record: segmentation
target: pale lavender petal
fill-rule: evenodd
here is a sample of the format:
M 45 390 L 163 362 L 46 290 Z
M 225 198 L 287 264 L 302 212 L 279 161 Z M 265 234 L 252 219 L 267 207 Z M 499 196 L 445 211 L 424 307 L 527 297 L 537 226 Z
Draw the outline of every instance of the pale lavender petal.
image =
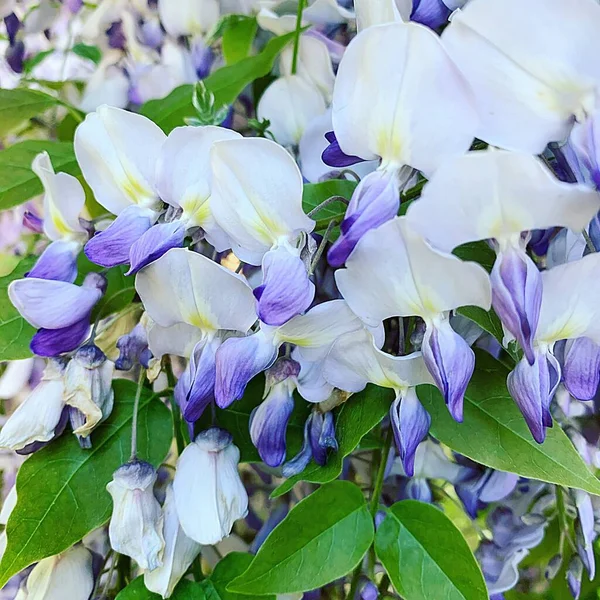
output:
M 588 338 L 579 338 L 566 341 L 562 371 L 565 386 L 571 395 L 580 400 L 591 400 L 595 396 L 600 380 L 600 346 Z
M 136 273 L 141 269 L 159 258 L 170 249 L 182 247 L 184 241 L 186 229 L 185 224 L 180 221 L 175 221 L 168 223 L 162 223 L 153 226 L 142 234 L 131 246 L 129 256 L 130 268 L 126 275 L 132 275 Z
M 593 543 L 597 536 L 595 529 L 595 522 L 594 511 L 591 498 L 587 493 L 580 490 L 575 490 L 574 492 L 578 518 L 575 525 L 576 540 L 578 553 L 588 573 L 590 580 L 595 579 L 595 560 Z
M 129 263 L 131 246 L 151 227 L 155 213 L 148 209 L 133 205 L 124 209 L 110 225 L 107 229 L 98 233 L 88 241 L 84 249 L 86 256 L 94 263 L 108 268 L 118 265 Z
M 259 317 L 265 324 L 277 326 L 282 325 L 295 316 L 304 312 L 313 301 L 315 293 L 315 286 L 309 279 L 306 268 L 299 255 L 291 253 L 285 246 L 281 246 L 268 252 L 264 255 L 262 263 L 263 275 L 263 283 L 253 291 L 257 300 Z
M 541 275 L 536 265 L 527 255 L 524 250 L 511 248 L 499 253 L 496 260 L 491 273 L 492 291 L 492 302 L 494 309 L 507 329 L 511 332 L 523 349 L 530 364 L 534 361 L 533 339 L 538 325 L 542 295 L 542 282 Z
M 465 392 L 474 370 L 475 362 L 474 353 L 465 340 L 453 330 L 448 319 L 444 319 L 427 327 L 423 340 L 422 347 L 423 359 L 437 386 L 440 390 L 451 414 L 457 422 L 462 422 L 463 416 L 463 401 Z
M 77 276 L 77 257 L 81 249 L 81 245 L 76 242 L 58 240 L 51 243 L 44 251 L 26 277 L 61 281 L 73 283 Z

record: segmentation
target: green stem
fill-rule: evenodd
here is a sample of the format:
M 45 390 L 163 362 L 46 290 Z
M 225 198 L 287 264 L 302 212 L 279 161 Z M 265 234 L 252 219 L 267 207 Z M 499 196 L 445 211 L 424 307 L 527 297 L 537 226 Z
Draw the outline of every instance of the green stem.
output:
M 591 253 L 593 253 L 597 252 L 597 250 L 594 243 L 589 235 L 585 229 L 582 232 L 584 238 L 586 242 L 586 244 Z
M 181 414 L 180 409 L 172 394 L 169 399 L 172 414 L 177 448 L 179 457 L 181 455 L 186 445 L 185 440 L 183 435 Z M 167 377 L 167 381 L 170 388 L 174 389 L 176 382 L 172 369 L 171 361 L 169 360 L 164 362 L 164 367 Z
M 291 70 L 292 74 L 296 74 L 299 49 L 300 38 L 302 26 L 302 18 L 304 7 L 304 0 L 298 0 L 295 31 L 293 53 L 292 66 Z
M 370 502 L 370 512 L 372 517 L 374 518 L 379 507 L 379 501 L 382 491 L 386 466 L 392 440 L 392 430 L 391 426 L 388 430 L 385 440 L 383 449 L 381 451 L 381 455 L 379 465 L 372 496 Z
M 347 600 L 354 600 L 356 595 L 362 571 L 362 558 L 361 560 L 355 569 L 352 577 L 350 589 L 348 594 L 346 597 Z
M 138 384 L 135 397 L 133 410 L 131 444 L 131 452 L 130 461 L 134 461 L 137 457 L 137 428 L 139 404 L 145 376 L 145 369 L 141 368 L 138 379 Z

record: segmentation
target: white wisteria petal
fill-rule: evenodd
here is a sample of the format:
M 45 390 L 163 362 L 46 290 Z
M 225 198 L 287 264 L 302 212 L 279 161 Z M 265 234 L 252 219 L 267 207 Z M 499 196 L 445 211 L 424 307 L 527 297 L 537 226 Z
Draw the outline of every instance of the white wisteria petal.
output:
M 9 286 L 8 291 L 10 300 L 28 322 L 36 328 L 56 329 L 68 326 L 84 318 L 89 313 L 90 309 L 102 296 L 102 291 L 94 287 L 79 286 L 67 282 L 35 278 L 31 277 L 13 281 Z
M 333 386 L 324 379 L 323 374 L 323 360 L 309 361 L 303 359 L 302 355 L 298 352 L 298 348 L 294 348 L 291 355 L 294 360 L 300 364 L 300 371 L 297 377 L 297 388 L 298 392 L 303 398 L 309 402 L 317 403 L 325 401 L 330 396 L 333 391 Z
M 219 329 L 228 329 L 246 332 L 256 320 L 255 300 L 251 289 L 242 277 L 201 255 L 186 249 L 177 248 L 171 250 L 138 273 L 136 277 L 136 289 L 150 317 L 162 327 L 169 327 L 182 322 L 200 329 L 207 334 L 213 334 Z
M 66 173 L 55 173 L 49 156 L 47 152 L 42 152 L 35 157 L 32 163 L 32 170 L 40 179 L 44 188 L 44 233 L 52 240 L 80 238 L 86 234 L 85 230 L 79 222 L 79 216 L 84 206 L 85 200 L 85 193 L 81 184 L 75 177 Z
M 296 69 L 296 74 L 318 89 L 329 104 L 331 100 L 335 81 L 335 76 L 329 51 L 325 43 L 319 39 L 310 35 L 302 35 L 299 42 Z M 287 46 L 280 55 L 280 69 L 283 76 L 292 76 L 293 55 L 294 51 L 292 46 Z M 287 107 L 290 111 L 294 109 Z
M 27 582 L 27 600 L 88 600 L 94 588 L 94 578 L 92 564 L 92 553 L 81 545 L 77 545 L 68 549 L 63 553 L 45 558 L 38 562 L 29 575 Z
M 326 357 L 323 369 L 323 375 L 326 381 L 340 389 L 351 392 L 359 392 L 369 383 L 396 390 L 401 390 L 424 383 L 433 383 L 433 379 L 429 373 L 420 352 L 404 356 L 394 356 L 381 351 L 375 346 L 373 337 L 367 330 L 363 329 L 342 336 L 335 341 Z
M 261 7 L 257 15 L 257 21 L 260 28 L 273 33 L 278 36 L 287 34 L 295 30 L 296 24 L 296 16 L 291 14 L 279 15 L 267 7 Z M 302 27 L 309 25 L 304 18 L 302 21 Z
M 600 254 L 592 253 L 579 260 L 567 263 L 542 272 L 543 291 L 539 322 L 535 338 L 536 342 L 550 345 L 559 340 L 587 337 L 600 345 L 600 303 L 597 301 L 600 293 Z
M 153 322 L 147 326 L 148 346 L 154 357 L 158 358 L 170 354 L 189 358 L 195 345 L 202 339 L 203 335 L 202 330 L 192 325 L 185 323 L 177 323 L 169 327 L 163 327 Z
M 368 324 L 375 325 L 392 316 L 405 316 L 418 315 L 428 321 L 441 313 L 461 306 L 472 305 L 489 310 L 491 303 L 491 287 L 488 273 L 478 263 L 463 261 L 452 255 L 435 250 L 418 234 L 413 231 L 405 217 L 398 217 L 364 235 L 346 263 L 346 268 L 338 270 L 335 275 L 338 288 L 353 311 Z
M 324 358 L 332 344 L 338 337 L 346 333 L 363 328 L 365 324 L 352 311 L 344 300 L 332 300 L 316 306 L 303 315 L 296 316 L 283 325 L 277 328 L 269 328 L 263 324 L 262 329 L 273 332 L 274 340 L 278 343 L 288 342 L 298 346 L 298 351 L 303 359 L 310 361 L 314 361 Z
M 444 160 L 467 151 L 473 139 L 477 122 L 476 114 L 470 91 L 460 72 L 449 58 L 436 34 L 420 24 L 400 22 L 368 28 L 359 34 L 349 45 L 340 64 L 336 80 L 333 98 L 333 124 L 337 139 L 344 153 L 366 159 L 382 158 L 382 166 L 397 169 L 405 165 L 419 169 L 428 177 Z
M 117 108 L 102 105 L 93 113 L 88 114 L 83 122 L 76 129 L 74 143 L 75 153 L 85 179 L 90 186 L 98 202 L 109 211 L 117 215 L 131 204 L 153 207 L 158 199 L 155 187 L 155 169 L 160 150 L 166 136 L 158 126 L 144 116 Z
M 575 0 L 566 3 L 561 0 L 529 0 L 525 4 L 519 0 L 471 0 L 463 10 L 456 12 L 442 37 L 444 45 L 469 82 L 475 94 L 481 120 L 476 136 L 491 144 L 509 149 L 539 154 L 549 141 L 562 141 L 568 133 L 574 116 L 580 118 L 593 107 L 596 87 L 600 79 L 600 65 L 595 58 L 600 52 L 600 38 L 596 35 L 600 25 L 600 6 L 593 0 Z
M 294 146 L 298 144 L 308 124 L 316 117 L 325 112 L 326 106 L 322 94 L 316 86 L 299 75 L 288 75 L 277 79 L 266 89 L 258 104 L 257 115 L 260 120 L 266 119 L 270 121 L 269 129 L 278 143 L 284 146 Z
M 215 544 L 229 535 L 235 521 L 247 515 L 248 497 L 237 470 L 240 456 L 239 449 L 232 442 L 231 435 L 223 430 L 212 428 L 199 434 L 194 442 L 188 445 L 179 458 L 173 486 L 177 512 L 183 531 L 192 539 L 201 544 Z
M 195 35 L 199 35 L 207 32 L 215 25 L 220 15 L 219 0 L 178 0 L 176 3 L 171 0 L 158 0 L 158 10 L 161 22 L 167 33 L 176 38 L 180 36 Z
M 116 64 L 122 55 L 118 49 L 111 49 L 105 52 L 101 61 L 87 83 L 78 107 L 86 113 L 94 111 L 103 104 L 123 108 L 127 106 L 129 99 L 129 80 L 121 68 Z
M 4 371 L 0 377 L 0 400 L 9 400 L 15 397 L 22 390 L 27 386 L 33 371 L 35 363 L 35 358 L 27 358 L 23 359 L 9 361 Z
M 494 238 L 500 242 L 519 239 L 521 232 L 563 226 L 581 232 L 600 208 L 600 194 L 584 185 L 565 183 L 558 180 L 540 159 L 532 155 L 501 150 L 485 150 L 451 158 L 439 168 L 424 187 L 421 198 L 409 207 L 407 217 L 408 223 L 440 250 L 449 251 L 466 242 Z
M 60 421 L 64 406 L 64 383 L 63 379 L 64 367 L 59 361 L 50 360 L 47 364 L 41 380 L 31 393 L 17 408 L 8 419 L 0 431 L 0 448 L 9 448 L 13 450 L 20 450 L 34 442 L 47 442 L 54 437 L 55 430 Z
M 302 232 L 310 232 L 314 227 L 314 221 L 305 215 L 302 208 L 302 176 L 294 160 L 285 149 L 274 142 L 263 138 L 244 138 L 235 140 L 216 142 L 211 149 L 211 163 L 213 174 L 213 187 L 210 203 L 216 221 L 231 238 L 235 254 L 242 260 L 251 264 L 260 265 L 263 255 L 282 237 L 296 237 Z
M 175 587 L 193 562 L 200 552 L 201 546 L 185 534 L 182 529 L 177 515 L 172 485 L 168 485 L 166 492 L 166 498 L 163 506 L 164 518 L 164 526 L 163 533 L 165 540 L 165 547 L 163 555 L 163 564 L 155 570 L 144 572 L 144 584 L 147 589 L 166 598 L 170 597 Z
M 354 7 L 356 14 L 356 22 L 358 32 L 373 26 L 395 22 L 403 20 L 403 14 L 400 10 L 396 0 L 354 0 Z M 407 18 L 410 14 L 410 10 L 412 7 L 412 0 L 409 0 L 411 4 L 409 8 Z
M 314 0 L 310 5 L 306 7 L 302 16 L 312 23 L 317 25 L 340 24 L 344 23 L 349 20 L 356 18 L 353 12 L 338 4 L 337 0 Z

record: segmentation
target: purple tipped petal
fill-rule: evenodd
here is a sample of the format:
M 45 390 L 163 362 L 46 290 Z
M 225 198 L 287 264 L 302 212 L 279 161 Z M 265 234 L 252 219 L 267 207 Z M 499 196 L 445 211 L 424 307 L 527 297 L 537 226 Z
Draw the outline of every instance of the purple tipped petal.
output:
M 560 379 L 560 368 L 555 358 L 546 352 L 537 351 L 534 362 L 531 366 L 524 357 L 509 375 L 507 382 L 509 391 L 521 411 L 534 438 L 539 443 L 543 443 L 545 436 L 545 427 L 552 424 L 549 408 L 550 403 Z
M 462 422 L 463 416 L 463 401 L 465 392 L 474 370 L 475 362 L 475 355 L 465 340 L 453 330 L 448 319 L 443 319 L 433 325 L 428 326 L 425 332 L 422 345 L 423 358 L 429 371 L 433 377 L 437 386 L 442 393 L 449 410 L 454 419 L 458 422 Z
M 397 395 L 390 409 L 390 418 L 396 444 L 406 475 L 410 477 L 414 476 L 414 466 L 416 449 L 421 441 L 427 436 L 431 422 L 430 415 L 422 406 L 413 387 L 404 393 Z
M 133 243 L 130 250 L 129 259 L 131 267 L 125 275 L 133 275 L 146 266 L 159 258 L 170 249 L 182 247 L 185 236 L 186 229 L 185 224 L 180 221 L 174 221 L 169 223 L 162 223 L 153 226 L 142 234 L 140 238 Z
M 566 576 L 568 587 L 571 594 L 574 600 L 578 600 L 580 596 L 583 571 L 583 563 L 576 554 L 570 561 Z
M 326 165 L 337 168 L 341 168 L 353 165 L 365 161 L 362 158 L 345 154 L 341 149 L 334 132 L 330 131 L 325 134 L 325 137 L 329 143 L 323 152 L 321 158 Z
M 39 329 L 37 333 L 33 336 L 30 346 L 31 351 L 38 356 L 49 357 L 54 357 L 66 352 L 70 352 L 76 349 L 86 338 L 88 334 L 90 326 L 90 314 L 88 313 L 80 320 L 69 326 L 59 329 Z
M 143 360 L 144 355 L 148 350 L 148 344 L 146 331 L 142 325 L 138 323 L 131 332 L 120 337 L 116 344 L 120 353 L 118 358 L 115 362 L 115 369 L 126 371 L 132 369 L 134 364 Z M 147 363 L 145 366 L 147 369 Z
M 175 397 L 183 413 L 185 420 L 189 422 L 194 422 L 200 418 L 205 409 L 214 398 L 215 374 L 215 354 L 220 344 L 220 339 L 216 338 L 212 340 L 202 340 L 196 344 L 185 372 L 179 380 L 175 388 Z
M 31 210 L 26 210 L 23 216 L 23 226 L 27 228 L 31 231 L 39 234 L 43 233 L 43 219 Z
M 309 431 L 309 439 L 313 458 L 318 465 L 322 466 L 326 465 L 329 448 L 335 451 L 339 448 L 335 435 L 335 429 L 333 415 L 330 411 L 323 414 L 316 410 L 312 415 L 311 425 Z
M 579 338 L 574 340 L 567 340 L 565 347 L 564 358 L 562 372 L 565 386 L 571 395 L 580 400 L 590 400 L 595 396 L 600 380 L 600 346 L 588 338 Z
M 274 384 L 265 400 L 253 411 L 250 421 L 250 435 L 253 443 L 257 449 L 261 458 L 267 466 L 276 467 L 284 462 L 286 455 L 286 436 L 287 426 L 294 407 L 293 392 L 295 386 L 289 379 Z
M 390 174 L 384 171 L 376 171 L 366 176 L 360 183 L 354 192 L 340 227 L 341 234 L 328 251 L 327 257 L 331 266 L 338 267 L 343 265 L 362 236 L 368 231 L 375 228 L 391 219 L 397 215 L 400 203 L 399 183 L 395 174 Z
M 445 4 L 440 0 L 415 0 L 410 18 L 412 21 L 420 23 L 429 27 L 435 29 L 446 23 L 451 12 Z
M 309 279 L 305 265 L 299 256 L 289 251 L 284 245 L 266 253 L 262 261 L 263 277 L 263 283 L 253 291 L 257 300 L 259 317 L 265 324 L 277 326 L 282 325 L 295 316 L 305 311 L 311 304 L 315 294 L 315 286 Z
M 245 337 L 227 339 L 219 348 L 216 353 L 216 366 L 215 399 L 218 406 L 224 408 L 242 397 L 249 381 L 272 364 L 277 357 L 278 349 L 270 340 L 266 339 L 262 330 L 252 335 Z
M 107 229 L 98 233 L 88 241 L 84 249 L 86 256 L 94 263 L 108 268 L 118 265 L 129 263 L 131 246 L 151 227 L 155 213 L 148 209 L 141 208 L 136 205 L 127 208 L 120 213 Z
M 524 351 L 529 363 L 533 364 L 534 359 L 533 340 L 538 324 L 542 295 L 542 282 L 541 275 L 537 267 L 527 255 L 524 250 L 511 248 L 499 253 L 496 260 L 491 273 L 492 293 L 492 302 L 494 309 L 507 329 L 511 332 Z
M 62 281 L 73 283 L 77 276 L 77 257 L 81 249 L 81 245 L 76 242 L 69 242 L 60 240 L 51 243 L 43 252 L 30 272 L 25 276 L 35 278 Z

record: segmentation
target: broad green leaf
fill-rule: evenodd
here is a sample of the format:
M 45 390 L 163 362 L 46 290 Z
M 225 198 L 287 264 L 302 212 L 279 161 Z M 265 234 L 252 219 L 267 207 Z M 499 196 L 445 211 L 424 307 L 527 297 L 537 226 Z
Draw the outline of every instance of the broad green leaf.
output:
M 8 285 L 14 280 L 22 278 L 31 269 L 35 262 L 35 258 L 27 258 L 19 262 L 10 274 L 0 278 L 0 360 L 15 360 L 31 357 L 29 346 L 32 338 L 36 330 L 23 319 L 8 297 Z
M 75 157 L 72 143 L 35 140 L 18 143 L 0 152 L 0 210 L 4 210 L 20 204 L 41 193 L 43 189 L 41 182 L 31 169 L 32 161 L 39 152 L 48 151 L 55 171 L 63 171 L 76 176 L 80 175 L 80 170 Z
M 136 384 L 125 380 L 114 380 L 115 404 L 112 415 L 92 433 L 92 450 L 81 449 L 74 435 L 68 432 L 32 456 L 21 466 L 17 478 L 17 504 L 10 517 L 7 526 L 7 547 L 0 563 L 0 588 L 13 575 L 34 562 L 46 557 L 60 553 L 109 519 L 112 509 L 112 501 L 106 489 L 114 471 L 129 458 L 130 451 L 132 415 Z M 138 424 L 138 456 L 158 466 L 168 452 L 172 437 L 172 423 L 169 410 L 158 398 L 144 391 L 141 397 Z
M 482 464 L 499 470 L 512 472 L 530 478 L 584 490 L 594 494 L 600 494 L 600 482 L 590 471 L 566 435 L 558 425 L 548 429 L 545 442 L 541 445 L 534 441 L 522 415 L 510 396 L 506 386 L 507 369 L 487 354 L 480 351 L 477 355 L 476 370 L 465 395 L 464 408 L 464 421 L 461 425 L 452 419 L 438 390 L 432 386 L 418 386 L 418 396 L 432 419 L 430 434 L 454 450 Z
M 228 431 L 232 434 L 234 442 L 240 450 L 242 462 L 260 462 L 260 457 L 250 437 L 249 428 L 250 414 L 262 402 L 265 382 L 263 376 L 259 376 L 251 380 L 247 387 L 242 399 L 235 402 L 226 409 L 216 409 L 214 425 L 218 426 Z M 309 406 L 307 402 L 296 397 L 295 408 L 287 430 L 287 441 L 288 457 L 294 455 L 301 447 L 303 436 L 304 424 L 308 414 Z M 212 425 L 212 415 L 206 410 L 199 424 L 206 428 Z
M 0 89 L 0 137 L 3 137 L 17 128 L 22 125 L 32 117 L 40 115 L 47 109 L 61 104 L 60 100 L 42 92 L 24 88 L 17 88 L 15 89 Z
M 222 39 L 222 48 L 225 61 L 227 65 L 232 65 L 247 57 L 250 53 L 257 28 L 257 22 L 255 17 L 240 15 L 229 15 L 237 18 L 228 23 L 224 31 Z
M 41 63 L 50 55 L 54 52 L 54 49 L 50 49 L 39 52 L 31 57 L 26 59 L 23 63 L 23 74 L 28 75 L 35 67 Z
M 499 318 L 493 309 L 487 311 L 479 307 L 473 306 L 466 306 L 457 309 L 456 312 L 474 322 L 478 325 L 485 331 L 495 337 L 496 340 L 502 345 L 504 334 L 502 324 Z
M 215 106 L 233 103 L 244 88 L 255 80 L 269 73 L 276 58 L 283 49 L 294 37 L 294 32 L 271 39 L 260 53 L 254 56 L 243 59 L 233 65 L 222 67 L 203 80 L 206 88 L 215 95 Z M 194 116 L 194 109 L 192 103 L 192 85 L 183 85 L 172 91 L 169 95 L 162 99 L 149 101 L 142 106 L 141 113 L 151 119 L 167 133 L 176 127 L 184 124 L 184 118 Z
M 478 263 L 484 267 L 490 273 L 496 258 L 496 254 L 485 241 L 480 241 L 476 242 L 470 242 L 457 247 L 452 253 L 463 260 L 473 261 Z
M 96 46 L 86 44 L 82 43 L 75 44 L 71 50 L 75 54 L 79 56 L 90 60 L 96 64 L 100 62 L 102 57 L 102 53 L 100 49 Z
M 229 591 L 245 594 L 283 594 L 301 592 L 319 588 L 347 574 L 359 563 L 371 544 L 374 534 L 373 521 L 362 493 L 356 485 L 346 481 L 336 481 L 321 487 L 294 507 L 286 517 L 268 536 L 248 569 L 228 586 Z
M 320 183 L 312 184 L 305 184 L 303 190 L 303 197 L 302 201 L 304 210 L 307 214 L 328 199 L 335 196 L 340 196 L 349 201 L 357 185 L 355 181 L 336 179 L 332 179 Z M 312 217 L 316 222 L 315 231 L 322 231 L 326 229 L 330 221 L 335 220 L 340 223 L 344 216 L 348 205 L 341 201 L 336 201 L 324 207 L 313 214 Z M 339 226 L 336 226 L 329 238 L 333 240 L 339 236 Z
M 462 534 L 441 510 L 431 505 L 412 500 L 395 503 L 389 510 L 375 537 L 375 550 L 398 593 L 406 600 L 488 600 L 488 595 L 484 579 L 478 564 Z
M 288 479 L 272 492 L 272 498 L 280 496 L 287 492 L 299 481 L 307 481 L 313 483 L 325 483 L 336 479 L 342 471 L 344 458 L 356 449 L 365 435 L 380 423 L 389 410 L 394 394 L 389 390 L 375 386 L 369 385 L 364 391 L 354 395 L 347 401 L 335 410 L 335 421 L 336 435 L 339 447 L 338 451 L 331 454 L 325 466 L 320 466 L 315 463 L 310 463 L 303 472 Z
M 139 576 L 118 593 L 115 600 L 163 600 L 160 595 L 149 591 L 145 586 L 143 576 Z M 205 592 L 202 584 L 183 579 L 177 586 L 170 597 L 170 600 L 210 600 L 210 598 Z

